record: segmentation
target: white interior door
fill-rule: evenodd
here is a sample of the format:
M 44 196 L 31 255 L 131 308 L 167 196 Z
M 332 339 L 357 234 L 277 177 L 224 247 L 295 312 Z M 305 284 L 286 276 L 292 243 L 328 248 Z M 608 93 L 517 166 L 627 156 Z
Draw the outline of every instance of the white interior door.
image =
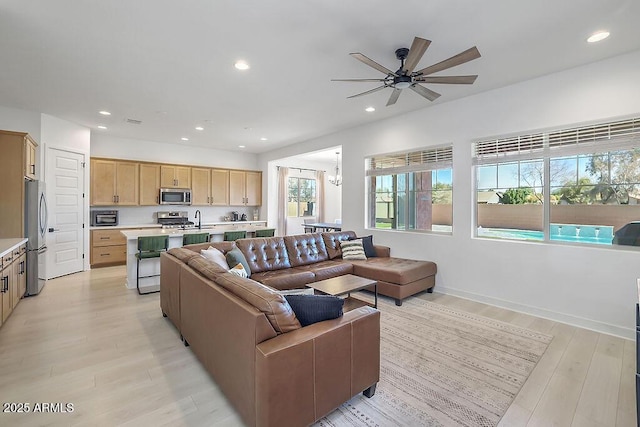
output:
M 82 154 L 52 148 L 48 148 L 46 163 L 46 180 L 49 211 L 49 219 L 46 239 L 48 248 L 47 255 L 46 272 L 49 279 L 83 270 L 84 239 L 83 235 L 84 203 L 83 199 L 84 187 L 84 174 L 83 165 L 86 157 Z

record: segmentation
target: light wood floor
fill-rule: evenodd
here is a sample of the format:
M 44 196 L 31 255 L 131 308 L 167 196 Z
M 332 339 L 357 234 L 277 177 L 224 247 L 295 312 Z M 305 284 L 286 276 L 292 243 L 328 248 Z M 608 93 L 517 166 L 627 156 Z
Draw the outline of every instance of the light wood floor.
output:
M 0 394 L 2 402 L 29 403 L 33 410 L 35 403 L 73 403 L 73 413 L 56 413 L 0 414 L 0 426 L 62 425 L 199 426 L 240 426 L 242 422 L 189 349 L 183 346 L 173 325 L 160 314 L 159 294 L 140 296 L 124 287 L 125 267 L 110 267 L 72 275 L 49 281 L 39 296 L 23 299 L 0 331 Z M 554 339 L 502 420 L 500 426 L 635 426 L 635 343 L 630 341 L 442 294 L 421 294 L 424 299 L 553 335 Z

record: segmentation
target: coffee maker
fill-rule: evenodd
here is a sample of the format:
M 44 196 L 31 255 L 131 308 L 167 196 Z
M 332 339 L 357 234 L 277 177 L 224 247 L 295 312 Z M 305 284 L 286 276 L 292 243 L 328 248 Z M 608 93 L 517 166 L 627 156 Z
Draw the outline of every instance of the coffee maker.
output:
M 233 211 L 232 213 L 231 211 L 231 221 L 239 221 L 240 219 L 239 213 L 237 211 Z

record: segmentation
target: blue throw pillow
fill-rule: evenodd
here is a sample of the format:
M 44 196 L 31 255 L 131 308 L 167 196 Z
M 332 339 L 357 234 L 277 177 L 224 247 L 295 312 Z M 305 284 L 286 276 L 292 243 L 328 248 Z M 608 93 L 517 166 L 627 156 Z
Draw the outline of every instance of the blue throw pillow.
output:
M 237 248 L 235 248 L 230 251 L 226 253 L 225 257 L 228 265 L 231 266 L 236 266 L 239 262 L 243 267 L 247 274 L 247 278 L 251 276 L 251 271 L 248 263 L 243 253 Z
M 314 323 L 337 318 L 343 316 L 343 308 L 344 300 L 338 297 L 329 295 L 284 295 L 300 323 L 303 327 Z
M 373 237 L 372 235 L 368 235 L 370 236 L 359 237 L 355 237 L 353 240 L 357 239 L 362 240 L 364 251 L 367 258 L 370 258 L 377 257 L 377 255 L 372 241 Z

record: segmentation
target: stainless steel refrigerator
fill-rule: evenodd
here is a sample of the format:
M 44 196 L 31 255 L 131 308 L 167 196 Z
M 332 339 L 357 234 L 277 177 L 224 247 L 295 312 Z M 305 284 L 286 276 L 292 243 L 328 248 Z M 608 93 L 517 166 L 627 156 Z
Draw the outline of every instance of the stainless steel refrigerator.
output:
M 44 285 L 46 276 L 45 271 L 46 266 L 44 253 L 47 249 L 46 242 L 46 237 L 48 214 L 47 204 L 45 192 L 45 183 L 41 181 L 25 181 L 25 234 L 28 239 L 27 246 L 27 283 L 25 296 L 29 296 L 38 294 Z

